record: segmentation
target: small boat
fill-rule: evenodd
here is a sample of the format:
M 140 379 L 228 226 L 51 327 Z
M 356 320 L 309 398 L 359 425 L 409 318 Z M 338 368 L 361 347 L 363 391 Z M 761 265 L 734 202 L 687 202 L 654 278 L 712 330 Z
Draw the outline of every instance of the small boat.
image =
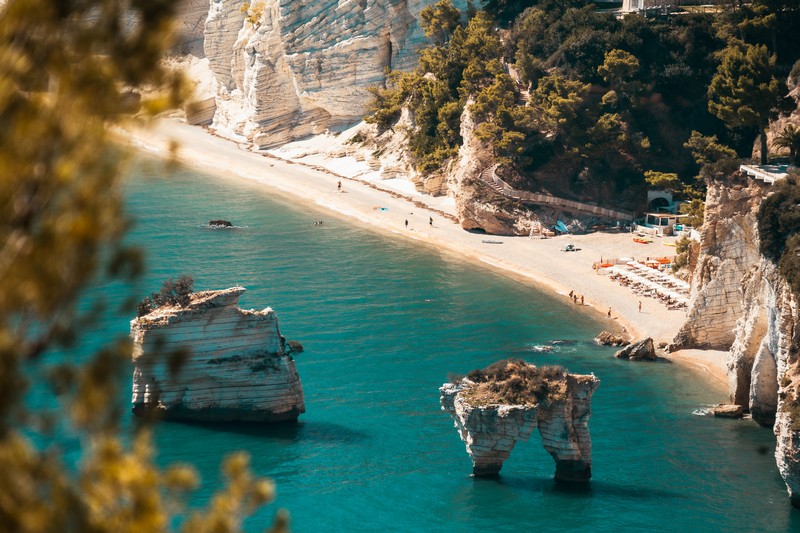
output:
M 642 237 L 633 237 L 633 242 L 644 244 L 649 244 L 653 242 L 654 241 L 650 238 Z
M 481 241 L 482 243 L 491 244 L 503 244 L 503 241 L 491 240 L 486 240 L 486 239 Z

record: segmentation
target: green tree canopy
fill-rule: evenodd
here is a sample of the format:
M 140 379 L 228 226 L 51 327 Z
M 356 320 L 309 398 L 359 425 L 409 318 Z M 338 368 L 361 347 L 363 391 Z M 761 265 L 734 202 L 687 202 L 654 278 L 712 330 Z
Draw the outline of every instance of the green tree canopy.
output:
M 665 190 L 674 193 L 681 193 L 683 190 L 683 184 L 676 173 L 667 173 L 649 170 L 644 173 L 646 183 L 651 187 L 655 189 Z
M 591 85 L 568 79 L 556 74 L 552 74 L 541 79 L 537 87 L 531 94 L 531 105 L 534 109 L 535 115 L 541 129 L 550 133 L 555 136 L 561 135 L 576 126 L 576 120 L 579 109 L 583 106 Z
M 736 151 L 718 142 L 717 136 L 705 136 L 694 130 L 684 145 L 692 154 L 697 164 L 700 168 L 699 179 L 705 182 L 723 179 L 738 168 Z
M 767 143 L 765 130 L 771 117 L 775 116 L 782 96 L 775 74 L 775 56 L 769 54 L 766 45 L 750 45 L 740 42 L 733 42 L 722 52 L 722 60 L 712 80 L 708 90 L 709 104 L 709 111 L 732 127 L 751 126 L 758 127 L 761 131 L 761 164 L 767 164 Z
M 779 133 L 775 135 L 772 141 L 772 145 L 779 148 L 784 148 L 789 150 L 790 158 L 794 165 L 798 165 L 800 158 L 800 128 L 794 124 L 787 124 Z
M 615 49 L 605 54 L 604 63 L 598 67 L 598 72 L 610 87 L 610 89 L 630 100 L 640 91 L 641 84 L 638 80 L 638 74 L 640 67 L 638 59 L 633 55 L 623 50 Z
M 420 13 L 420 24 L 424 31 L 426 36 L 434 38 L 435 42 L 440 45 L 447 42 L 455 29 L 460 25 L 461 12 L 451 4 L 451 0 L 439 0 L 436 4 L 426 6 Z

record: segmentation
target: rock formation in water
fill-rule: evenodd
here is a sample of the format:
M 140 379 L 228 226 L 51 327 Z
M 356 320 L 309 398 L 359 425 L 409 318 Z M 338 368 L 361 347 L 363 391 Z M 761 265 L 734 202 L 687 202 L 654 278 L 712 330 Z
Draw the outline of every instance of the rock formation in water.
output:
M 257 146 L 271 146 L 361 120 L 371 99 L 366 87 L 384 84 L 386 68 L 409 70 L 417 64 L 416 50 L 429 43 L 417 22 L 420 11 L 434 0 L 373 0 L 351 1 L 329 0 L 252 0 L 244 12 L 242 0 L 212 0 L 205 24 L 205 54 L 217 83 L 216 112 L 213 125 L 218 129 L 245 136 Z M 466 13 L 467 1 L 453 1 L 456 7 Z
M 294 420 L 305 411 L 302 386 L 291 354 L 286 348 L 278 327 L 278 319 L 271 307 L 259 311 L 238 309 L 237 304 L 245 289 L 240 286 L 229 289 L 194 293 L 187 307 L 166 306 L 131 321 L 131 335 L 133 339 L 133 412 L 138 415 L 154 411 L 156 415 L 173 420 L 217 421 L 279 421 Z
M 655 350 L 654 343 L 652 337 L 647 338 L 627 345 L 625 347 L 615 353 L 615 358 L 634 360 L 645 360 L 650 361 L 658 359 Z
M 499 361 L 484 370 L 476 371 L 455 383 L 446 383 L 440 388 L 442 409 L 450 414 L 473 464 L 473 476 L 497 475 L 518 440 L 527 441 L 534 428 L 539 428 L 543 445 L 556 462 L 555 479 L 560 481 L 585 482 L 591 478 L 591 442 L 588 423 L 591 412 L 591 397 L 600 381 L 592 375 L 579 375 L 569 374 L 556 367 L 537 368 L 519 360 Z
M 740 418 L 744 415 L 744 410 L 741 405 L 731 404 L 719 404 L 711 409 L 711 413 L 716 417 L 727 418 Z
M 603 331 L 595 337 L 594 342 L 599 345 L 610 346 L 626 346 L 630 344 L 630 342 L 622 336 L 613 334 L 607 331 Z

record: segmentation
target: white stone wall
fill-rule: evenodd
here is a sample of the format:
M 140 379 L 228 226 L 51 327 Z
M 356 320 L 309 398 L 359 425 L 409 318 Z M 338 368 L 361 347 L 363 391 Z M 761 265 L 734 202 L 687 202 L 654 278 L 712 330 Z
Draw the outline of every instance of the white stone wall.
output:
M 259 311 L 244 311 L 237 307 L 238 299 L 245 289 L 238 287 L 231 289 L 198 293 L 187 308 L 162 308 L 131 322 L 131 333 L 134 343 L 133 401 L 135 413 L 157 408 L 168 418 L 204 420 L 256 420 L 273 421 L 294 419 L 305 410 L 302 388 L 293 358 L 285 352 L 276 314 L 269 308 Z M 177 375 L 171 373 L 170 354 L 181 352 L 188 354 Z

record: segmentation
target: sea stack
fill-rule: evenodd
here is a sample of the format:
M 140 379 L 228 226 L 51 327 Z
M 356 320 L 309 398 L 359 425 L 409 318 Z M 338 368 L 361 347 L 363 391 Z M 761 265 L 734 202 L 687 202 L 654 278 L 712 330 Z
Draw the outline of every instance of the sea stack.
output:
M 544 447 L 556 461 L 555 479 L 559 481 L 586 482 L 591 478 L 591 441 L 588 426 L 591 409 L 591 397 L 600 382 L 594 375 L 572 375 L 558 367 L 536 367 L 518 359 L 508 359 L 475 371 L 454 383 L 446 383 L 440 388 L 442 409 L 450 414 L 473 464 L 473 476 L 496 476 L 518 440 L 527 441 L 534 428 L 538 427 Z
M 245 290 L 242 286 L 228 289 L 198 292 L 191 295 L 188 305 L 162 306 L 145 315 L 131 321 L 131 336 L 133 340 L 133 411 L 135 415 L 153 414 L 169 420 L 274 422 L 295 420 L 305 411 L 302 387 L 291 352 L 280 333 L 276 313 L 269 307 L 259 311 L 238 309 L 238 300 Z

